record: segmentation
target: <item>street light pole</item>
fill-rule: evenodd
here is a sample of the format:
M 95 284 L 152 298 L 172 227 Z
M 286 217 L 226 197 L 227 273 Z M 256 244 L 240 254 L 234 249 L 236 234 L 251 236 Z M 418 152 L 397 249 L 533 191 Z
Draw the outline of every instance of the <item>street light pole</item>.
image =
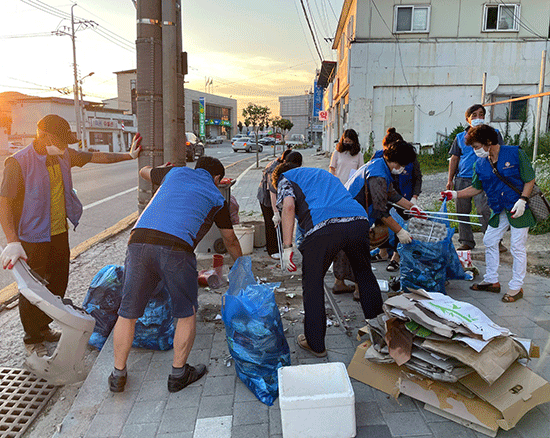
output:
M 71 7 L 71 34 L 73 53 L 74 89 L 74 101 L 76 120 L 76 132 L 82 141 L 81 120 L 81 109 L 79 95 L 78 73 L 77 68 L 76 53 L 75 34 L 74 7 L 78 4 L 74 3 Z
M 80 92 L 79 107 L 81 111 L 81 137 L 80 139 L 82 143 L 82 148 L 86 151 L 88 148 L 87 135 L 85 123 L 85 119 L 84 114 L 85 114 L 84 103 L 84 95 L 82 90 L 83 80 L 90 76 L 94 75 L 94 72 L 90 72 L 89 74 L 83 77 L 79 81 L 79 90 Z

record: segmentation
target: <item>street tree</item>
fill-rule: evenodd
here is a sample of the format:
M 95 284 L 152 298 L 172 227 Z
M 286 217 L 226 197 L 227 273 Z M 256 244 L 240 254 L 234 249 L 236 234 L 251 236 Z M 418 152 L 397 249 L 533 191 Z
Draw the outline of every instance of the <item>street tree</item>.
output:
M 253 127 L 255 134 L 257 167 L 259 167 L 259 153 L 258 138 L 260 129 L 264 126 L 269 124 L 270 115 L 271 111 L 269 107 L 262 106 L 253 104 L 249 104 L 245 109 L 244 107 L 242 114 L 245 119 L 245 126 L 247 122 Z
M 291 130 L 294 125 L 290 120 L 277 117 L 277 118 L 273 120 L 273 126 L 279 129 L 281 132 L 283 142 L 284 144 L 284 138 L 287 132 Z

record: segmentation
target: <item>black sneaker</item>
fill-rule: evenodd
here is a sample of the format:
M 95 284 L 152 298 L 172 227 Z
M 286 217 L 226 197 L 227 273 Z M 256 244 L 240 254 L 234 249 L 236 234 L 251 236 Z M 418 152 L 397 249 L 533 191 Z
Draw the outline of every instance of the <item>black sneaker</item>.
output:
M 169 375 L 167 384 L 169 392 L 177 392 L 189 385 L 200 379 L 207 371 L 207 367 L 203 364 L 199 364 L 194 367 L 187 364 L 185 364 L 184 367 L 185 368 L 183 376 L 179 377 L 175 377 L 171 375 Z
M 127 381 L 127 375 L 119 376 L 114 376 L 112 372 L 108 379 L 110 392 L 116 392 L 114 393 L 123 392 L 124 388 Z

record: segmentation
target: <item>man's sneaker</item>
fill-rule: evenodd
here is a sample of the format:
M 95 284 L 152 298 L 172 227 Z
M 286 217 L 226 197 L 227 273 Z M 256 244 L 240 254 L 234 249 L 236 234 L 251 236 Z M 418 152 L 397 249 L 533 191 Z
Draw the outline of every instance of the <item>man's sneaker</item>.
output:
M 44 341 L 49 342 L 58 342 L 60 339 L 61 335 L 61 331 L 56 330 L 48 327 L 47 329 L 40 332 L 40 334 L 44 337 Z
M 114 393 L 123 392 L 124 388 L 127 381 L 127 374 L 120 376 L 116 376 L 112 373 L 111 373 L 108 379 L 110 392 L 116 392 Z
M 48 353 L 46 346 L 42 343 L 35 343 L 33 344 L 25 344 L 25 347 L 29 356 L 33 354 L 34 353 L 36 353 L 38 357 L 42 357 L 47 355 Z
M 207 371 L 207 367 L 203 364 L 199 364 L 194 367 L 187 364 L 185 364 L 184 367 L 185 368 L 183 376 L 179 377 L 175 377 L 171 375 L 169 375 L 167 384 L 169 392 L 177 392 L 189 385 L 200 379 Z

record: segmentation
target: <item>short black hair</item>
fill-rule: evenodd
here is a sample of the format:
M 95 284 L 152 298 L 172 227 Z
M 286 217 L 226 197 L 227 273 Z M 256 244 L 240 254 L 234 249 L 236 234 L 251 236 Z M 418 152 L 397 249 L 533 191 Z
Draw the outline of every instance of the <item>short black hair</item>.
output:
M 395 162 L 401 165 L 401 166 L 405 166 L 413 162 L 416 158 L 416 153 L 414 147 L 409 143 L 402 140 L 398 140 L 388 145 L 384 150 L 383 155 L 389 162 Z
M 465 115 L 466 121 L 471 115 L 471 114 L 479 109 L 482 109 L 483 111 L 484 117 L 486 114 L 486 109 L 480 104 L 476 104 L 471 106 L 466 110 Z
M 202 156 L 196 161 L 195 170 L 200 168 L 206 170 L 210 173 L 213 178 L 219 174 L 222 179 L 225 175 L 225 169 L 221 161 L 216 158 L 208 156 Z
M 470 146 L 474 143 L 479 143 L 483 145 L 487 145 L 491 144 L 494 145 L 498 144 L 498 134 L 495 129 L 488 125 L 483 124 L 469 129 L 467 134 L 465 138 L 465 143 Z
M 282 162 L 283 162 L 287 159 L 285 158 L 294 150 L 290 147 L 283 152 L 281 157 L 280 160 Z

